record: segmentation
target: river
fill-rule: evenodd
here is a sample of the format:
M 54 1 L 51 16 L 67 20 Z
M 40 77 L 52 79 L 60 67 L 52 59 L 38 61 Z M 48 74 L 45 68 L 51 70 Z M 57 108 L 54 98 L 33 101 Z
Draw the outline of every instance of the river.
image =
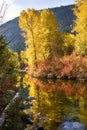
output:
M 29 111 L 33 112 L 33 119 L 34 119 L 34 122 L 35 124 L 38 124 L 38 123 L 43 126 L 44 129 L 46 130 L 69 130 L 70 129 L 70 127 L 72 127 L 71 130 L 74 130 L 75 124 L 77 128 L 79 126 L 79 129 L 77 129 L 75 128 L 75 130 L 84 130 L 87 129 L 87 83 L 85 83 L 82 81 L 77 82 L 77 81 L 64 81 L 64 80 L 39 80 L 39 79 L 31 79 L 30 77 L 29 82 L 31 84 L 31 87 L 30 87 L 30 95 L 35 97 L 36 99 L 35 101 L 33 101 L 33 105 Z M 68 124 L 69 121 L 71 123 L 71 126 L 69 126 L 70 124 Z M 64 125 L 67 125 L 64 127 Z M 74 124 L 72 124 L 73 122 Z M 72 125 L 74 125 L 74 126 L 72 126 Z M 67 129 L 65 127 L 67 127 Z M 69 129 L 68 128 L 69 127 Z

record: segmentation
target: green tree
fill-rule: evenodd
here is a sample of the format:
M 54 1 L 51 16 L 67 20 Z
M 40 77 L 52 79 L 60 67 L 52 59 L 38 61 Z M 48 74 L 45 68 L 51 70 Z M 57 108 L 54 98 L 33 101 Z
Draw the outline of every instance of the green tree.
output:
M 16 83 L 17 77 L 17 73 L 16 73 L 19 67 L 18 58 L 17 54 L 14 53 L 10 50 L 9 49 L 7 46 L 7 43 L 3 36 L 0 36 L 0 74 L 1 82 L 0 83 L 1 87 L 5 87 L 8 88 L 5 86 L 10 86 L 8 87 L 12 86 L 10 87 L 14 86 L 14 83 Z

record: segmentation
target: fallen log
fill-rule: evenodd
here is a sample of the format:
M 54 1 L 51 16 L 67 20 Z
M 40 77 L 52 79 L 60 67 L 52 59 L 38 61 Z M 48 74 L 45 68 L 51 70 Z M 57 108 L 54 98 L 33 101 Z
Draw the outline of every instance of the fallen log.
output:
M 19 102 L 21 101 L 21 97 L 19 92 L 17 92 L 13 99 L 10 101 L 3 111 L 0 116 L 0 127 L 2 127 L 5 121 L 5 119 L 7 115 L 7 112 L 10 108 L 11 110 L 11 107 L 15 105 Z

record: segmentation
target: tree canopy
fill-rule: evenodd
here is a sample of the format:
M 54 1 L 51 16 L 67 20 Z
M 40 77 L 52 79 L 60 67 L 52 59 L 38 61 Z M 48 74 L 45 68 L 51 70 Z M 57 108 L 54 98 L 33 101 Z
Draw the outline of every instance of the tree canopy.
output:
M 87 55 L 87 0 L 77 0 L 76 7 L 74 10 L 75 16 L 76 14 L 75 26 L 74 31 L 76 32 L 75 41 L 76 39 L 75 46 L 75 50 L 77 54 L 82 55 Z
M 34 63 L 37 68 L 37 63 L 38 61 L 48 57 L 52 55 L 53 55 L 54 51 L 53 48 L 54 50 L 54 43 L 55 45 L 57 41 L 56 41 L 58 29 L 58 25 L 56 19 L 56 18 L 53 13 L 54 12 L 52 12 L 48 10 L 44 10 L 40 12 L 33 9 L 27 9 L 27 11 L 22 11 L 20 15 L 19 21 L 19 25 L 22 30 L 24 31 L 23 33 L 23 37 L 25 37 L 25 43 L 27 47 L 26 51 L 26 55 L 28 58 L 29 64 L 30 64 Z

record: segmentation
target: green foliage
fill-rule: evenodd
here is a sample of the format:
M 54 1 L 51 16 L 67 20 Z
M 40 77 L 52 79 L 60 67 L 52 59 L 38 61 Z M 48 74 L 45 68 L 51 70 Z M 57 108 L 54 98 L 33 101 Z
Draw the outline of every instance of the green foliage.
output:
M 12 78 L 12 74 L 14 77 L 16 70 L 17 72 L 17 70 L 19 66 L 19 64 L 17 60 L 18 60 L 18 57 L 16 53 L 14 53 L 10 50 L 9 49 L 7 46 L 7 43 L 3 36 L 0 36 L 0 76 L 2 79 L 4 75 L 6 75 L 10 76 L 10 73 Z
M 1 99 L 0 103 L 1 109 L 0 107 L 1 111 L 1 113 L 7 103 L 7 99 L 8 100 L 6 96 L 7 94 L 7 92 L 9 89 L 14 90 L 15 88 L 15 86 L 17 82 L 17 74 L 18 76 L 17 72 L 19 67 L 18 58 L 17 54 L 14 53 L 10 50 L 9 49 L 7 46 L 7 43 L 3 36 L 0 36 L 0 95 Z
M 18 53 L 20 55 L 17 55 L 17 54 L 12 52 L 7 46 L 7 43 L 3 37 L 4 36 L 0 36 L 0 54 L 0 87 L 0 105 L 0 112 L 1 116 L 4 121 L 4 123 L 0 124 L 1 127 L 0 128 L 4 130 L 12 130 L 13 127 L 13 130 L 17 130 L 26 128 L 26 124 L 30 122 L 29 121 L 28 119 L 25 119 L 27 115 L 25 112 L 22 111 L 24 110 L 29 109 L 31 105 L 30 102 L 31 101 L 26 101 L 26 99 L 29 95 L 29 86 L 25 87 L 19 86 L 21 87 L 17 88 L 15 87 L 17 83 L 19 76 L 18 71 L 20 67 L 21 70 L 24 66 L 25 67 L 23 63 L 24 63 L 22 59 L 21 60 L 20 52 Z M 23 85 L 23 76 L 21 76 L 20 80 L 20 84 Z M 5 119 L 4 119 L 3 118 L 3 114 L 5 115 Z M 11 90 L 10 92 L 10 96 L 9 94 L 9 90 Z M 24 120 L 21 119 L 24 118 Z M 31 121 L 30 123 L 32 123 Z M 23 107 L 23 110 L 22 109 Z
M 29 86 L 24 87 L 20 86 L 18 91 L 15 95 L 10 101 L 6 107 L 5 109 L 5 113 L 7 117 L 5 120 L 4 124 L 3 125 L 3 129 L 6 130 L 12 130 L 13 127 L 13 130 L 17 130 L 26 128 L 26 125 L 27 123 L 25 119 L 25 123 L 22 119 L 22 118 L 26 118 L 27 116 L 27 115 L 23 110 L 29 109 L 31 105 L 30 106 L 30 101 L 26 101 L 27 97 L 29 97 Z

